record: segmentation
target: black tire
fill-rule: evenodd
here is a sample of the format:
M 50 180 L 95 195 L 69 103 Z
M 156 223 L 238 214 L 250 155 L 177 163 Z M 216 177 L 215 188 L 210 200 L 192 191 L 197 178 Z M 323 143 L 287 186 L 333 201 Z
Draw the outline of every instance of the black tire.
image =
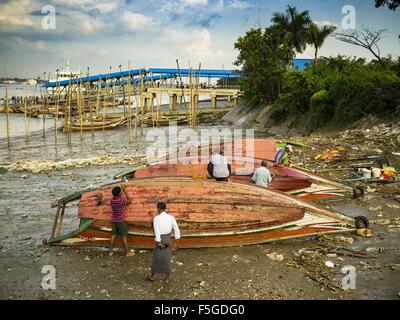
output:
M 363 186 L 354 186 L 353 189 L 353 194 L 354 198 L 363 197 L 365 193 L 365 190 Z
M 369 222 L 367 218 L 363 216 L 357 216 L 359 217 L 355 217 L 355 224 L 357 229 L 366 228 L 370 227 L 369 226 Z

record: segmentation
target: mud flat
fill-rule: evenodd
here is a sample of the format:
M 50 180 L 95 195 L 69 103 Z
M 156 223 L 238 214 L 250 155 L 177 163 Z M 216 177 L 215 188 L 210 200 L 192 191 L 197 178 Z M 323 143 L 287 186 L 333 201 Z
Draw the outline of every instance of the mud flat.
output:
M 173 257 L 173 279 L 167 287 L 160 280 L 150 284 L 144 277 L 149 270 L 152 252 L 136 250 L 134 257 L 124 258 L 122 251 L 109 258 L 106 249 L 57 247 L 43 245 L 42 240 L 49 237 L 55 212 L 50 206 L 54 200 L 72 192 L 111 181 L 115 173 L 130 168 L 129 164 L 123 163 L 111 165 L 75 167 L 41 173 L 10 171 L 0 175 L 0 299 L 398 299 L 400 290 L 400 271 L 396 268 L 400 262 L 399 234 L 394 226 L 400 214 L 399 202 L 392 198 L 386 198 L 378 191 L 368 193 L 363 199 L 328 203 L 330 207 L 351 216 L 366 215 L 370 220 L 387 219 L 390 224 L 371 224 L 374 234 L 371 238 L 363 238 L 353 234 L 344 235 L 354 239 L 352 243 L 341 242 L 339 246 L 364 252 L 377 259 L 342 256 L 323 256 L 324 261 L 332 261 L 335 266 L 329 270 L 330 279 L 341 283 L 343 276 L 340 269 L 347 264 L 357 268 L 356 289 L 346 291 L 341 290 L 333 291 L 308 277 L 303 269 L 290 267 L 290 263 L 303 248 L 311 250 L 320 244 L 316 239 L 305 239 L 242 247 L 205 249 L 179 249 Z M 38 160 L 84 159 L 106 154 L 116 156 L 144 154 L 146 143 L 143 137 L 133 144 L 127 144 L 126 129 L 120 129 L 97 133 L 93 139 L 90 132 L 85 134 L 82 142 L 78 133 L 73 136 L 74 143 L 68 146 L 61 133 L 56 149 L 49 131 L 46 140 L 32 139 L 30 144 L 26 146 L 23 138 L 14 138 L 11 150 L 7 150 L 7 141 L 0 139 L 0 163 L 5 164 L 27 159 Z M 56 290 L 42 290 L 42 269 L 47 264 L 56 268 Z M 75 227 L 78 223 L 75 206 L 70 206 L 64 220 L 64 226 Z M 283 261 L 275 261 L 269 257 L 273 252 L 283 256 Z M 368 210 L 381 206 L 381 210 Z

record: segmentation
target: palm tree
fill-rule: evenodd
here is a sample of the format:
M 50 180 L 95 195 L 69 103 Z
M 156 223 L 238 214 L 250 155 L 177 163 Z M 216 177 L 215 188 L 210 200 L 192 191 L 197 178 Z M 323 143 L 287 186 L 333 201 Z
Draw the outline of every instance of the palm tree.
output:
M 308 28 L 308 44 L 310 44 L 314 46 L 315 50 L 314 58 L 317 59 L 318 53 L 318 51 L 322 46 L 327 37 L 331 34 L 336 30 L 336 27 L 331 25 L 325 25 L 320 27 L 313 23 L 311 23 Z
M 303 52 L 306 48 L 307 44 L 307 33 L 308 27 L 312 22 L 311 18 L 308 11 L 299 12 L 296 7 L 292 7 L 288 5 L 285 13 L 281 13 L 277 12 L 273 13 L 271 20 L 272 24 L 271 28 L 281 33 L 283 42 L 287 45 L 293 50 L 295 50 L 299 53 Z M 292 60 L 295 55 L 293 51 L 291 57 L 288 57 L 288 63 Z

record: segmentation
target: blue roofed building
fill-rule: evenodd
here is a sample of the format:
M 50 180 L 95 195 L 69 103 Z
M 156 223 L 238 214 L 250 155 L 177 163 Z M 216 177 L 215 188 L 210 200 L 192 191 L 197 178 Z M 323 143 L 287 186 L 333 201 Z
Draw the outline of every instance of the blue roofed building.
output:
M 305 68 L 307 64 L 311 63 L 314 59 L 310 58 L 295 58 L 293 61 L 293 70 L 303 71 Z

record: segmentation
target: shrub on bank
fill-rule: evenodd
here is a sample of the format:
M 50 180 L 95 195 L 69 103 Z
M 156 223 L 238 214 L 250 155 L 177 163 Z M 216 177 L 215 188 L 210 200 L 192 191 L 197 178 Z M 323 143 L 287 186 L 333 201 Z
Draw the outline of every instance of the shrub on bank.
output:
M 309 113 L 311 117 L 314 129 L 330 123 L 339 127 L 349 124 L 369 114 L 400 117 L 400 93 L 399 60 L 395 61 L 389 58 L 385 58 L 386 66 L 384 70 L 373 61 L 368 63 L 363 59 L 352 59 L 340 56 L 333 58 L 323 58 L 313 63 L 304 71 L 289 71 L 285 73 L 282 90 L 278 98 L 273 104 L 271 110 L 271 118 L 280 121 L 291 115 Z

